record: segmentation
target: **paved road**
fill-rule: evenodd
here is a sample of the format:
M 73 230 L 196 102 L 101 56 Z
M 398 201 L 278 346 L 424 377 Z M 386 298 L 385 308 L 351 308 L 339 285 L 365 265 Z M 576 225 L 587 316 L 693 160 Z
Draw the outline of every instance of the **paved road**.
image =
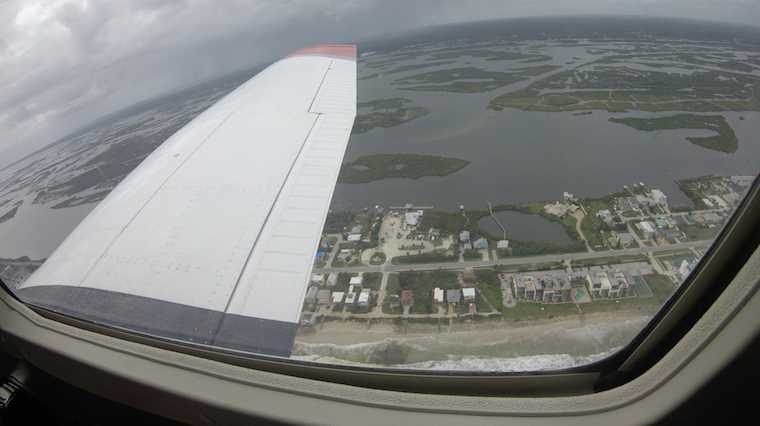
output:
M 714 240 L 702 240 L 691 242 L 652 247 L 644 246 L 636 248 L 588 253 L 584 252 L 540 256 L 466 262 L 466 266 L 470 268 L 489 267 L 496 265 L 511 265 L 585 259 L 638 254 L 647 254 L 664 251 L 686 248 L 692 249 L 699 246 L 711 245 Z M 314 273 L 347 272 L 379 272 L 383 271 L 389 273 L 408 270 L 455 269 L 461 269 L 464 265 L 457 263 L 423 264 L 405 265 L 393 265 L 389 263 L 382 266 L 370 266 L 351 268 L 333 268 L 327 267 L 320 269 L 315 269 Z

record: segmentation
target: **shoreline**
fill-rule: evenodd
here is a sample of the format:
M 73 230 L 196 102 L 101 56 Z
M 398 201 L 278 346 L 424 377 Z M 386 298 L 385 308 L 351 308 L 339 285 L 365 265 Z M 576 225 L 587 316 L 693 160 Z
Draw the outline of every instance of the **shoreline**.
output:
M 634 320 L 650 319 L 656 311 L 633 309 L 629 309 L 612 314 L 608 312 L 585 315 L 585 321 L 581 322 L 577 315 L 549 318 L 539 318 L 517 322 L 507 321 L 488 321 L 481 323 L 454 323 L 450 332 L 448 322 L 444 318 L 439 333 L 437 324 L 411 323 L 404 334 L 403 328 L 395 326 L 391 319 L 373 320 L 370 330 L 366 328 L 366 321 L 331 321 L 315 327 L 315 331 L 306 333 L 299 330 L 295 338 L 295 343 L 308 344 L 329 344 L 341 346 L 379 342 L 389 339 L 409 339 L 425 337 L 433 337 L 441 341 L 452 343 L 461 343 L 471 345 L 483 345 L 511 338 L 520 338 L 538 335 L 557 329 L 576 329 L 606 323 L 623 323 Z

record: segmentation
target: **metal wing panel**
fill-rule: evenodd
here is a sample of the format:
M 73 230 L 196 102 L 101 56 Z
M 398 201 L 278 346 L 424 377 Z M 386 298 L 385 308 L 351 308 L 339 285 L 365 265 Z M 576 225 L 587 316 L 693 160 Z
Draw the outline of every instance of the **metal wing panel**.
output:
M 155 328 L 155 334 L 277 354 L 288 354 L 317 246 L 356 111 L 355 46 L 324 46 L 300 51 L 277 62 L 214 105 L 165 142 L 139 166 L 81 223 L 40 269 L 18 289 L 21 297 L 27 294 L 34 303 L 123 327 L 151 333 L 153 318 L 165 322 Z M 237 343 L 235 336 L 241 328 L 256 327 Z M 189 323 L 193 311 L 203 318 L 202 325 Z M 149 307 L 162 306 L 165 312 L 149 312 Z M 265 342 L 274 332 L 282 341 Z
M 122 292 L 213 310 L 224 311 L 244 265 L 267 217 L 316 118 L 308 114 L 270 114 L 237 114 L 230 116 L 162 186 L 123 231 L 82 283 L 83 286 Z
M 291 175 L 283 187 L 282 195 L 274 205 L 269 219 L 263 228 L 261 235 L 241 276 L 239 285 L 231 300 L 227 313 L 290 322 L 297 322 L 320 237 L 323 223 L 326 217 L 354 117 L 350 115 L 321 115 Z

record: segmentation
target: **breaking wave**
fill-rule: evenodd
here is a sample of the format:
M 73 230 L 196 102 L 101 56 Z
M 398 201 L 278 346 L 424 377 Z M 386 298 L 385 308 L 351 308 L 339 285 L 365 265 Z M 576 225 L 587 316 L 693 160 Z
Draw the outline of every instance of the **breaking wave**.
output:
M 424 370 L 518 372 L 561 369 L 588 364 L 607 357 L 629 343 L 650 320 L 646 318 L 617 322 L 590 324 L 576 328 L 559 328 L 514 336 L 509 336 L 497 341 L 475 344 L 458 342 L 454 339 L 444 338 L 440 339 L 435 336 L 389 338 L 375 342 L 346 345 L 295 342 L 292 354 L 292 358 L 324 363 L 393 367 Z M 458 333 L 478 333 L 474 331 Z

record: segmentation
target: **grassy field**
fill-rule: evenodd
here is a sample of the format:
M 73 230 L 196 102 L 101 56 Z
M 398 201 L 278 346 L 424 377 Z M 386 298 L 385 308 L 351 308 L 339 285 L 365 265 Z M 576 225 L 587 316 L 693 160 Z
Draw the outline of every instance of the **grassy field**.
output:
M 454 172 L 466 166 L 470 161 L 429 155 L 405 154 L 378 154 L 359 157 L 355 162 L 342 164 L 337 183 L 364 183 L 387 178 L 411 178 L 415 179 L 425 176 L 444 176 Z
M 588 267 L 592 266 L 616 264 L 639 262 L 649 262 L 647 255 L 643 254 L 637 254 L 635 255 L 624 255 L 590 259 L 572 260 L 570 262 L 573 267 Z
M 707 137 L 687 137 L 686 139 L 697 145 L 716 150 L 731 153 L 735 152 L 738 148 L 739 142 L 732 128 L 726 123 L 725 118 L 721 115 L 711 115 L 707 116 L 688 114 L 678 114 L 670 117 L 652 118 L 635 118 L 629 117 L 617 119 L 618 118 L 610 118 L 609 121 L 628 125 L 638 130 L 652 131 L 670 129 L 704 129 L 718 132 L 718 135 Z
M 385 253 L 379 252 L 375 252 L 377 253 L 373 254 L 370 260 L 370 265 L 377 266 L 384 264 L 386 260 L 386 256 Z M 380 258 L 378 260 L 374 260 L 376 256 Z
M 686 238 L 682 238 L 683 241 L 693 241 L 713 239 L 717 238 L 722 229 L 722 226 L 717 226 L 713 228 L 708 227 L 703 225 L 693 225 L 689 226 L 682 226 L 680 229 L 686 234 Z

